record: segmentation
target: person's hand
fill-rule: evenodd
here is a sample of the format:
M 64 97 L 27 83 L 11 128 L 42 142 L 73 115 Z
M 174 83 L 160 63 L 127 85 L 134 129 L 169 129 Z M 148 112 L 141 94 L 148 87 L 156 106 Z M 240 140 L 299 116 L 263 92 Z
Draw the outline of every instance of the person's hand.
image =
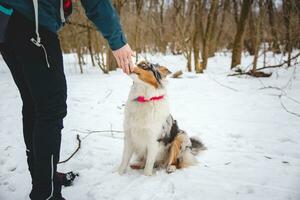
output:
M 134 68 L 134 63 L 133 65 L 132 58 L 130 57 L 134 56 L 134 52 L 133 52 L 128 44 L 125 45 L 119 49 L 113 51 L 113 54 L 117 62 L 118 66 L 122 69 L 124 73 L 129 74 L 130 74 L 132 69 Z

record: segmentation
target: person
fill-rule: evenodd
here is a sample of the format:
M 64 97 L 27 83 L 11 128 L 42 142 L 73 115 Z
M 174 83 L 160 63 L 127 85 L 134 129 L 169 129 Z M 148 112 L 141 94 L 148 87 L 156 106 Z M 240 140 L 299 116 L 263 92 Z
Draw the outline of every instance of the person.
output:
M 57 164 L 59 160 L 61 141 L 61 131 L 63 127 L 63 119 L 67 113 L 67 104 L 66 106 L 67 92 L 66 81 L 63 66 L 63 59 L 57 32 L 62 25 L 71 0 L 0 0 L 0 23 L 1 31 L 4 32 L 4 39 L 0 41 L 0 51 L 11 72 L 14 81 L 18 88 L 23 104 L 22 110 L 23 120 L 23 133 L 26 147 L 27 161 L 32 181 L 32 189 L 29 196 L 32 200 L 63 200 L 61 192 L 61 183 L 58 179 Z M 85 10 L 87 17 L 92 21 L 107 40 L 111 48 L 119 66 L 125 73 L 129 74 L 132 67 L 134 67 L 131 58 L 133 52 L 127 42 L 117 15 L 110 0 L 81 0 L 81 3 Z M 5 18 L 1 17 L 4 13 Z

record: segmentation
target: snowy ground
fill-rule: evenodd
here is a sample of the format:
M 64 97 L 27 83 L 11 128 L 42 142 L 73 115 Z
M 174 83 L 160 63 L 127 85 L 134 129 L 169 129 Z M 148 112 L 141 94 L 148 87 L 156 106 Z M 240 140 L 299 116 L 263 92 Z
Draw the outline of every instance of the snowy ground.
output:
M 73 187 L 63 189 L 64 196 L 69 200 L 100 200 L 104 199 L 133 200 L 178 200 L 267 200 L 300 200 L 300 118 L 287 112 L 281 104 L 281 100 L 287 110 L 300 114 L 300 68 L 276 69 L 271 78 L 228 77 L 230 61 L 230 55 L 220 54 L 209 60 L 209 67 L 205 74 L 185 73 L 182 79 L 170 79 L 168 87 L 172 112 L 181 127 L 191 135 L 198 135 L 209 148 L 198 157 L 199 165 L 170 174 L 160 171 L 151 177 L 145 177 L 142 172 L 129 170 L 123 177 L 114 172 L 120 162 L 122 150 L 122 134 L 94 133 L 82 140 L 82 148 L 70 161 L 58 166 L 61 171 L 75 170 L 81 174 Z M 84 74 L 80 75 L 72 54 L 65 58 L 68 87 L 68 115 L 65 120 L 65 128 L 63 132 L 61 159 L 67 158 L 76 148 L 76 130 L 105 130 L 109 129 L 122 130 L 122 122 L 124 106 L 131 83 L 130 79 L 119 71 L 104 76 L 97 67 L 85 66 Z M 30 190 L 30 181 L 25 159 L 25 151 L 22 136 L 21 113 L 21 103 L 18 92 L 4 63 L 0 58 L 0 200 L 23 200 Z M 186 60 L 180 56 L 147 55 L 150 60 L 168 66 L 171 70 L 184 69 Z M 288 94 L 279 99 L 281 91 L 274 89 L 259 89 L 267 86 L 283 87 Z M 280 57 L 269 56 L 270 64 L 280 62 Z M 248 56 L 243 59 L 243 66 L 247 66 L 253 58 Z M 81 138 L 88 134 L 79 133 Z

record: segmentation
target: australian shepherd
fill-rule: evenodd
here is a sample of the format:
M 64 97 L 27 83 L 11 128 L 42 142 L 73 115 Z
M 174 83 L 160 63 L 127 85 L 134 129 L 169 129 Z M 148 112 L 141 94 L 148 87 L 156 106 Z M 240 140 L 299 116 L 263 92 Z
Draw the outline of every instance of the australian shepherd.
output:
M 173 118 L 169 110 L 169 106 L 166 88 L 166 76 L 171 73 L 166 67 L 146 62 L 140 62 L 130 76 L 133 80 L 133 84 L 131 88 L 125 109 L 124 130 L 125 134 L 124 141 L 123 157 L 118 172 L 122 175 L 126 170 L 134 153 L 137 157 L 137 161 L 129 166 L 134 169 L 144 169 L 144 175 L 151 176 L 155 167 L 165 168 L 168 173 L 174 172 L 177 169 L 190 166 L 197 163 L 195 156 L 205 148 L 201 141 L 197 138 L 189 137 L 186 132 L 178 128 L 177 122 Z

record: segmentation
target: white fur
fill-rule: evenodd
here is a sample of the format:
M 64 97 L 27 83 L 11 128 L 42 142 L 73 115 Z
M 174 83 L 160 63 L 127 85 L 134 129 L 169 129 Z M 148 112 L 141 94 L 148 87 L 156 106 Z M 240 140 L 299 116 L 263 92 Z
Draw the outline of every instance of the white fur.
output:
M 157 140 L 161 135 L 162 126 L 170 114 L 168 101 L 165 86 L 167 81 L 163 80 L 162 83 L 163 87 L 157 89 L 152 86 L 151 85 L 140 80 L 136 74 L 132 74 L 131 76 L 134 81 L 130 91 L 125 110 L 124 129 L 125 134 L 123 156 L 121 164 L 118 171 L 122 175 L 126 170 L 131 158 L 134 153 L 141 159 L 144 159 L 145 163 L 144 174 L 148 176 L 152 175 L 154 164 L 159 161 L 164 161 L 166 148 L 163 144 L 157 142 Z M 133 100 L 139 96 L 143 96 L 148 99 L 154 96 L 159 96 L 164 94 L 164 98 L 160 100 L 142 103 Z

